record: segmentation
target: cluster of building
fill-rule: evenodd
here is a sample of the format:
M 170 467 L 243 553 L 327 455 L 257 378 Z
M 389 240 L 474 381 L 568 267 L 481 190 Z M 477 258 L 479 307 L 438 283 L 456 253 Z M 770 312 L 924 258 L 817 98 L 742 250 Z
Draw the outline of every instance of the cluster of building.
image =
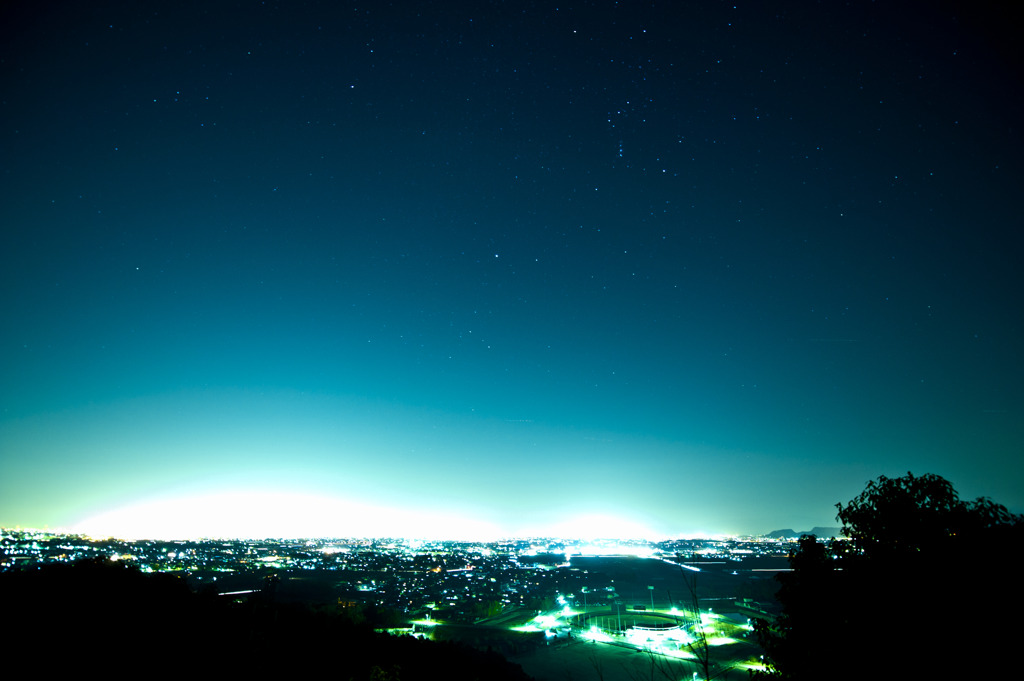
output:
M 0 531 L 0 569 L 6 570 L 52 562 L 69 562 L 96 557 L 129 562 L 144 571 L 176 571 L 184 573 L 194 585 L 228 593 L 260 589 L 268 576 L 274 575 L 279 597 L 288 598 L 290 592 L 298 599 L 367 604 L 391 609 L 408 615 L 460 622 L 475 622 L 516 611 L 534 614 L 557 607 L 559 595 L 574 594 L 581 603 L 589 590 L 593 598 L 616 598 L 623 585 L 595 583 L 595 575 L 569 564 L 574 556 L 628 555 L 686 562 L 692 565 L 739 562 L 753 556 L 786 556 L 793 545 L 787 540 L 731 539 L 674 540 L 663 542 L 582 542 L 542 539 L 518 539 L 487 543 L 386 539 L 142 540 L 131 541 L 30 530 L 8 529 Z

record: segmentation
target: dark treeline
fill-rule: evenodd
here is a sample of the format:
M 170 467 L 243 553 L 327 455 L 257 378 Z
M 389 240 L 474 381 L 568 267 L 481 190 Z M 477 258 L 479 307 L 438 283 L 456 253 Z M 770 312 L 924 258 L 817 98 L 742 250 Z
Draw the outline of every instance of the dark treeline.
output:
M 207 592 L 193 592 L 183 578 L 167 573 L 147 574 L 125 564 L 102 560 L 88 560 L 70 564 L 52 564 L 0 574 L 0 600 L 4 605 L 5 620 L 14 631 L 4 639 L 7 652 L 39 661 L 43 667 L 131 672 L 158 676 L 194 672 L 280 674 L 327 673 L 329 678 L 379 681 L 420 678 L 528 679 L 519 666 L 512 664 L 496 653 L 480 651 L 452 642 L 434 642 L 374 632 L 374 612 L 355 614 L 329 607 L 273 602 L 272 588 L 241 603 Z
M 961 500 L 950 483 L 937 475 L 896 477 L 880 477 L 846 505 L 836 504 L 845 539 L 824 543 L 811 536 L 804 537 L 790 559 L 792 572 L 780 574 L 778 598 L 784 611 L 775 624 L 758 623 L 758 636 L 774 669 L 757 677 L 793 681 L 825 679 L 956 679 L 1011 678 L 1019 664 L 1016 659 L 1016 637 L 1024 599 L 1020 569 L 1024 532 L 1024 519 L 989 499 Z

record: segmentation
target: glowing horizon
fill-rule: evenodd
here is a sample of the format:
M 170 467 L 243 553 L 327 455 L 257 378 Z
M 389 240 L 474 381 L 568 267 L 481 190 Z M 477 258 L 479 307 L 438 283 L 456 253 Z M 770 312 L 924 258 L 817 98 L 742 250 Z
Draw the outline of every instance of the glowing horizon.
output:
M 12 476 L 24 472 L 32 484 L 8 489 L 3 525 L 85 528 L 99 534 L 203 536 L 337 536 L 510 537 L 639 538 L 754 535 L 795 524 L 804 527 L 827 524 L 831 499 L 822 498 L 820 518 L 795 519 L 788 508 L 772 508 L 752 515 L 743 500 L 757 493 L 767 506 L 780 496 L 782 480 L 763 455 L 703 448 L 654 437 L 505 421 L 492 417 L 353 398 L 279 391 L 216 390 L 182 391 L 98 404 L 24 420 L 0 428 L 0 440 L 24 457 L 10 467 Z M 714 465 L 757 465 L 760 475 L 723 487 L 678 488 L 690 476 L 712 477 Z M 764 496 L 763 481 L 774 479 L 771 496 Z
M 398 508 L 297 492 L 259 491 L 250 490 L 160 497 L 128 504 L 90 515 L 68 527 L 69 533 L 135 540 L 150 539 L 158 540 L 304 538 L 392 538 L 490 542 L 513 538 L 569 538 L 582 541 L 619 540 L 657 541 L 667 538 L 637 522 L 596 513 L 574 515 L 543 526 L 511 528 L 457 513 L 417 508 Z

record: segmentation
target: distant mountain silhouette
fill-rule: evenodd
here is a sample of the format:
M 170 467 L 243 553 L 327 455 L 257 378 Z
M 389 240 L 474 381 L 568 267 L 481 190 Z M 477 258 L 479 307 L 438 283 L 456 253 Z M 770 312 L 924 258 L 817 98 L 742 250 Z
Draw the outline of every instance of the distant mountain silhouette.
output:
M 766 538 L 788 538 L 792 537 L 797 538 L 804 535 L 814 535 L 819 538 L 831 538 L 841 536 L 841 527 L 815 527 L 808 531 L 797 532 L 788 528 L 773 531 L 764 535 Z

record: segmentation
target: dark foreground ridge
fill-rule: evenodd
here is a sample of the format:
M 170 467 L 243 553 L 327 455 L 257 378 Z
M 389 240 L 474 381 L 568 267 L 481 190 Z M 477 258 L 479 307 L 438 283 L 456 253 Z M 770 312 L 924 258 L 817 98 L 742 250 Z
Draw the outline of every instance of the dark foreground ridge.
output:
M 379 681 L 420 678 L 494 679 L 525 680 L 529 677 L 497 653 L 478 651 L 454 642 L 435 642 L 375 632 L 370 625 L 325 607 L 275 603 L 269 595 L 239 603 L 210 592 L 195 593 L 181 577 L 164 573 L 147 574 L 124 564 L 103 560 L 86 560 L 71 564 L 49 564 L 26 570 L 0 573 L 0 593 L 7 621 L 16 624 L 13 633 L 5 638 L 5 648 L 29 659 L 44 660 L 51 664 L 102 665 L 104 669 L 132 670 L 158 676 L 182 670 L 184 664 L 199 666 L 192 671 L 258 674 L 328 672 L 331 678 Z

